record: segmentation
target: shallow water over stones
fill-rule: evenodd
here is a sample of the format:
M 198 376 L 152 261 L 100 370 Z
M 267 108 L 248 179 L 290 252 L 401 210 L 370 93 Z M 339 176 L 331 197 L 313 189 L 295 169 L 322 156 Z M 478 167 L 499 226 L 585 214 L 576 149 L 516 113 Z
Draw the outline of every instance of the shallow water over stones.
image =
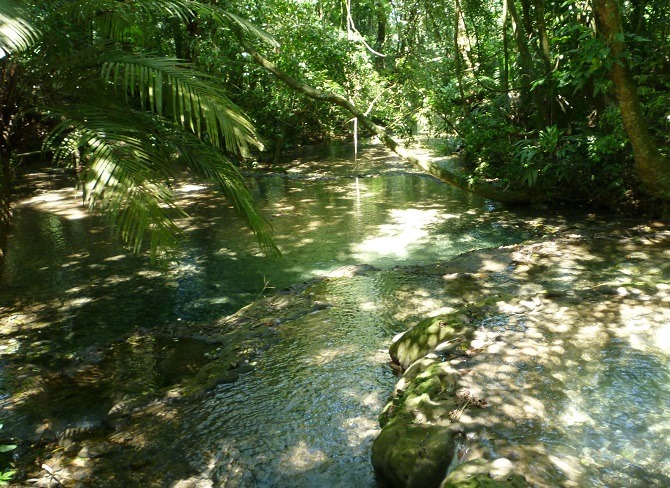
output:
M 482 361 L 482 383 L 510 393 L 498 401 L 511 410 L 508 418 L 486 424 L 473 416 L 472 430 L 479 433 L 483 454 L 523 458 L 541 452 L 529 477 L 545 486 L 577 480 L 599 483 L 659 476 L 650 465 L 667 466 L 666 452 L 645 453 L 635 440 L 653 432 L 664 433 L 668 423 L 641 402 L 626 401 L 631 391 L 647 394 L 657 413 L 666 410 L 667 350 L 657 360 L 634 346 L 647 340 L 637 332 L 622 336 L 607 324 L 626 325 L 646 316 L 658 345 L 658 318 L 638 308 L 640 301 L 628 304 L 619 290 L 656 297 L 649 285 L 670 280 L 659 267 L 645 267 L 645 256 L 636 248 L 614 266 L 603 242 L 564 256 L 547 251 L 543 262 L 532 262 L 532 248 L 525 248 L 513 259 L 501 259 L 495 251 L 469 255 L 453 263 L 423 267 L 418 265 L 449 258 L 467 250 L 517 242 L 533 234 L 537 221 L 505 211 L 501 207 L 460 194 L 395 162 L 390 171 L 381 169 L 382 156 L 372 147 L 370 157 L 353 170 L 342 160 L 319 163 L 296 162 L 283 172 L 249 178 L 257 198 L 272 218 L 283 260 L 261 257 L 232 212 L 198 186 L 186 184 L 178 190 L 192 213 L 182 263 L 165 274 L 140 267 L 147 263 L 122 253 L 96 221 L 75 213 L 72 205 L 52 213 L 61 193 L 48 193 L 19 210 L 13 245 L 2 279 L 3 362 L 43 368 L 50 374 L 66 369 L 93 343 L 124 339 L 115 349 L 121 353 L 138 331 L 183 322 L 210 324 L 266 293 L 330 272 L 341 266 L 367 262 L 385 270 L 336 273 L 340 276 L 296 288 L 293 297 L 323 306 L 303 307 L 310 312 L 279 317 L 264 299 L 255 303 L 254 324 L 276 340 L 241 373 L 241 382 L 217 385 L 202 395 L 174 401 L 156 358 L 161 351 L 140 341 L 131 362 L 116 361 L 112 369 L 138 373 L 127 377 L 139 391 L 160 392 L 161 400 L 127 410 L 110 416 L 92 399 L 104 424 L 95 437 L 63 446 L 46 461 L 62 480 L 80 479 L 84 486 L 297 486 L 372 487 L 376 482 L 369 460 L 369 447 L 378 430 L 376 420 L 394 381 L 386 362 L 391 337 L 426 317 L 491 298 L 504 287 L 500 308 L 479 324 L 482 349 L 501 334 L 518 355 Z M 581 430 L 556 436 L 555 419 L 526 418 L 525 405 L 547 402 L 546 410 L 561 412 L 561 399 L 572 396 L 587 404 L 588 397 L 599 398 L 603 410 L 586 410 L 576 401 L 571 421 Z M 592 331 L 579 325 L 581 303 L 586 312 L 610 304 L 620 313 L 594 325 L 593 333 L 611 335 L 611 352 L 585 357 L 583 343 Z M 546 321 L 533 322 L 533 310 L 553 307 L 567 329 L 551 329 Z M 593 430 L 586 416 L 602 426 L 612 408 L 623 413 L 610 419 L 613 430 Z M 546 359 L 534 363 L 532 349 L 560 347 Z M 125 392 L 117 385 L 95 396 L 119 400 Z M 25 404 L 12 405 L 17 423 L 26 418 Z M 575 458 L 585 467 L 574 477 L 569 470 Z M 595 387 L 587 375 L 569 376 L 580 369 L 599 378 Z M 101 456 L 77 456 L 85 448 Z M 69 418 L 56 418 L 56 424 L 66 428 Z M 514 278 L 513 272 L 523 270 L 526 280 Z M 609 397 L 626 390 L 620 401 Z M 538 401 L 527 391 L 538 388 Z M 34 406 L 39 397 L 24 397 Z M 638 413 L 625 410 L 633 402 Z M 579 291 L 595 287 L 594 295 Z M 210 347 L 195 354 L 202 359 Z M 594 370 L 589 360 L 602 362 Z M 397 264 L 414 266 L 389 270 Z
M 470 457 L 507 458 L 513 461 L 530 482 L 538 486 L 595 487 L 627 486 L 636 487 L 664 487 L 670 485 L 670 451 L 666 443 L 670 430 L 670 282 L 666 261 L 670 255 L 670 232 L 663 231 L 646 236 L 579 238 L 530 245 L 492 256 L 485 251 L 461 257 L 450 264 L 451 271 L 477 273 L 472 278 L 495 293 L 483 307 L 483 317 L 476 321 L 475 337 L 463 358 L 452 361 L 462 374 L 459 386 L 471 399 L 483 399 L 488 407 L 468 409 L 459 417 L 463 430 L 473 435 Z M 501 266 L 507 269 L 504 281 L 499 276 Z

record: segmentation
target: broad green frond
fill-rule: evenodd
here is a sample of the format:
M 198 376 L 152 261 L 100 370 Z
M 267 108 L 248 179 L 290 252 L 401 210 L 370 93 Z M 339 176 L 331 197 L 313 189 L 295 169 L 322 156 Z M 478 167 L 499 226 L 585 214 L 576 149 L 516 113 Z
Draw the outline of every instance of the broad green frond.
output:
M 102 71 L 103 78 L 113 83 L 129 95 L 139 97 L 142 108 L 172 119 L 178 124 L 214 146 L 245 155 L 249 144 L 262 147 L 256 136 L 252 125 L 242 112 L 208 76 L 194 69 L 179 59 L 135 54 L 118 54 L 105 57 L 107 61 L 103 64 Z
M 161 138 L 173 145 L 178 150 L 184 162 L 195 176 L 215 182 L 222 193 L 255 234 L 262 249 L 269 255 L 277 255 L 281 254 L 271 238 L 272 229 L 270 224 L 260 213 L 250 193 L 238 168 L 219 151 L 192 136 L 183 137 L 183 134 L 167 134 L 163 133 Z
M 230 12 L 205 4 L 198 2 L 184 2 L 191 4 L 191 8 L 200 15 L 214 19 L 220 24 L 224 25 L 232 23 L 237 27 L 250 34 L 260 39 L 274 47 L 279 47 L 279 44 L 273 36 L 254 24 Z
M 101 211 L 110 217 L 122 240 L 136 252 L 140 251 L 148 235 L 153 259 L 164 259 L 168 251 L 173 248 L 180 231 L 173 219 L 184 215 L 176 206 L 169 182 L 183 173 L 184 164 L 193 176 L 213 181 L 255 234 L 263 250 L 269 254 L 280 254 L 271 237 L 271 227 L 258 210 L 237 167 L 219 150 L 205 143 L 193 135 L 174 126 L 164 125 L 157 116 L 110 105 L 104 109 L 91 106 L 77 106 L 67 110 L 51 111 L 61 120 L 45 142 L 54 149 L 56 158 L 69 161 L 72 153 L 77 151 L 85 165 L 83 186 L 86 200 L 91 208 Z
M 22 12 L 17 3 L 11 0 L 0 0 L 0 59 L 16 51 L 20 51 L 28 48 L 36 41 L 38 33 L 37 29 L 28 21 L 26 15 Z
M 78 150 L 85 165 L 82 184 L 86 201 L 91 209 L 100 211 L 108 217 L 121 238 L 135 253 L 140 251 L 147 235 L 151 240 L 150 250 L 152 259 L 165 257 L 166 251 L 173 249 L 180 231 L 174 221 L 175 217 L 184 214 L 175 207 L 174 196 L 168 184 L 171 154 L 159 146 L 140 128 L 116 120 L 96 107 L 81 106 L 57 112 L 62 120 L 45 142 L 55 148 L 55 156 L 62 159 L 74 150 Z

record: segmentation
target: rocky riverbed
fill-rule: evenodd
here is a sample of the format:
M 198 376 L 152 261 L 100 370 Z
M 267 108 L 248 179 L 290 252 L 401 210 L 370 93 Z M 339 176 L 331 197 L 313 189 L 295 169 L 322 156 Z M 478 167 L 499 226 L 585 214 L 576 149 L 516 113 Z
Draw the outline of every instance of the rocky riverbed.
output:
M 390 348 L 392 365 L 401 376 L 379 420 L 383 428 L 372 449 L 374 468 L 394 487 L 517 486 L 669 486 L 670 452 L 650 452 L 645 446 L 665 446 L 670 427 L 665 412 L 670 401 L 667 383 L 670 366 L 670 233 L 663 223 L 632 227 L 606 228 L 589 236 L 573 233 L 546 242 L 467 253 L 431 269 L 449 283 L 459 283 L 463 304 L 449 314 L 424 320 L 396 340 Z
M 667 388 L 670 335 L 670 230 L 661 223 L 605 225 L 583 232 L 577 228 L 537 243 L 476 251 L 434 265 L 402 267 L 387 272 L 429 281 L 437 293 L 409 287 L 391 297 L 409 318 L 422 314 L 427 318 L 391 345 L 391 365 L 401 376 L 379 420 L 383 427 L 372 448 L 372 461 L 379 476 L 390 486 L 527 486 L 667 486 L 670 456 L 663 448 L 650 453 L 647 446 L 670 436 L 670 393 Z M 140 482 L 162 486 L 167 471 L 175 486 L 217 486 L 204 467 L 199 474 L 193 474 L 193 461 L 175 458 L 174 429 L 190 405 L 226 384 L 244 380 L 264 352 L 282 339 L 282 327 L 318 315 L 332 306 L 318 294 L 324 280 L 343 283 L 380 273 L 372 267 L 346 267 L 328 277 L 302 284 L 251 304 L 230 317 L 209 323 L 176 322 L 156 329 L 139 331 L 112 344 L 100 345 L 64 362 L 56 372 L 18 357 L 9 365 L 15 382 L 2 403 L 9 420 L 1 434 L 19 445 L 17 486 L 128 486 Z M 79 418 L 56 423 L 48 420 L 63 405 L 75 404 L 95 392 L 97 405 Z M 148 383 L 140 362 L 148 357 L 163 359 L 164 366 L 151 365 L 152 381 Z M 11 422 L 14 411 L 26 412 L 26 405 L 35 405 L 29 421 Z M 365 301 L 363 309 L 374 309 L 374 301 Z M 115 377 L 115 388 L 105 387 Z

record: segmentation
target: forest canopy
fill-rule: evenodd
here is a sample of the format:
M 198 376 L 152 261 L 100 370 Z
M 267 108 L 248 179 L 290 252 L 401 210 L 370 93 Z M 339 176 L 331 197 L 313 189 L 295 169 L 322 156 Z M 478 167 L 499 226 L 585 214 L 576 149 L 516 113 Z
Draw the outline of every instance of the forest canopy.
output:
M 122 239 L 137 251 L 148 246 L 157 258 L 174 245 L 179 211 L 169 183 L 185 171 L 214 181 L 249 224 L 267 250 L 273 251 L 269 228 L 244 185 L 239 166 L 260 159 L 271 162 L 288 148 L 351 136 L 353 115 L 366 120 L 370 134 L 411 139 L 421 128 L 439 140 L 444 154 L 459 153 L 464 163 L 461 176 L 433 174 L 466 190 L 484 192 L 487 185 L 497 189 L 485 196 L 524 195 L 520 200 L 598 205 L 624 211 L 651 211 L 670 199 L 670 164 L 668 157 L 670 126 L 670 6 L 666 1 L 436 0 L 265 0 L 261 1 L 111 0 L 0 1 L 0 116 L 2 120 L 0 187 L 3 222 L 8 223 L 15 179 L 38 153 L 39 164 L 71 167 L 89 207 L 107 213 Z

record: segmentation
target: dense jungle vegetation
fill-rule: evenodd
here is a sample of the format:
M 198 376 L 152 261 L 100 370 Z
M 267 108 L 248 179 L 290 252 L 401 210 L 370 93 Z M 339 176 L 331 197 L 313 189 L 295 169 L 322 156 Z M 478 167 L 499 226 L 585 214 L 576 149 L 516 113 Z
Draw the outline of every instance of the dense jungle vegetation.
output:
M 246 189 L 239 168 L 259 160 L 272 161 L 288 148 L 352 136 L 355 116 L 363 134 L 373 135 L 435 176 L 462 188 L 504 201 L 589 204 L 625 211 L 663 212 L 670 197 L 670 163 L 667 152 L 670 139 L 670 4 L 662 0 L 488 0 L 265 0 L 261 1 L 125 0 L 0 0 L 0 116 L 2 120 L 0 184 L 3 223 L 7 224 L 17 175 L 36 162 L 70 167 L 76 174 L 84 199 L 93 210 L 106 212 L 123 240 L 136 251 L 149 246 L 157 257 L 172 246 L 179 231 L 173 220 L 179 212 L 169 183 L 184 172 L 215 181 L 271 252 L 269 228 Z M 412 138 L 420 127 L 440 139 L 445 154 L 460 152 L 465 162 L 462 175 L 414 159 L 392 137 Z

